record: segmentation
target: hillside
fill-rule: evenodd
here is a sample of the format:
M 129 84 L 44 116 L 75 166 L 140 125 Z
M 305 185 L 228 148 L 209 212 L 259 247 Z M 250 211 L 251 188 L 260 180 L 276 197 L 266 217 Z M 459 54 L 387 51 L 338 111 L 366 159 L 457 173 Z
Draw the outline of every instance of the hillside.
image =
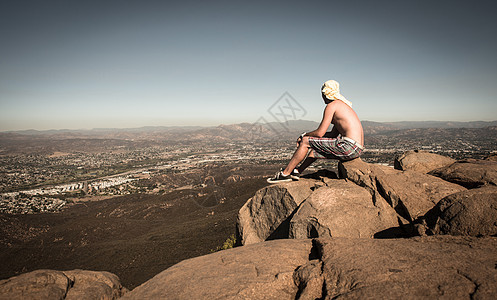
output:
M 125 287 L 132 288 L 142 283 L 161 271 L 184 259 L 207 254 L 221 246 L 226 239 L 235 234 L 234 226 L 238 210 L 254 191 L 266 185 L 264 177 L 274 172 L 275 166 L 270 165 L 257 167 L 240 165 L 234 169 L 228 166 L 214 167 L 204 173 L 199 170 L 169 175 L 144 182 L 143 184 L 156 184 L 158 180 L 172 181 L 182 188 L 166 194 L 132 194 L 101 201 L 81 202 L 69 205 L 61 213 L 48 213 L 28 215 L 0 214 L 0 260 L 3 262 L 0 267 L 0 279 L 7 278 L 21 273 L 38 269 L 55 269 L 59 270 L 78 269 L 106 270 L 118 275 Z

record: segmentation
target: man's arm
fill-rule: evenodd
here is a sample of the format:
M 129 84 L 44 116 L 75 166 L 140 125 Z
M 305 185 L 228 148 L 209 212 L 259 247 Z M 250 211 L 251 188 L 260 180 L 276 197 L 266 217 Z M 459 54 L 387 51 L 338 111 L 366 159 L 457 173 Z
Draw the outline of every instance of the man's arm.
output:
M 326 132 L 323 137 L 332 138 L 337 138 L 340 133 L 339 132 L 336 127 L 337 126 L 333 126 L 331 131 L 330 132 Z
M 304 136 L 322 137 L 324 136 L 331 123 L 335 111 L 335 107 L 332 102 L 332 103 L 328 104 L 325 109 L 323 114 L 323 118 L 318 128 L 317 129 L 306 134 Z M 335 138 L 338 134 L 338 131 L 337 131 L 334 126 L 330 134 L 335 134 L 336 132 L 336 134 Z

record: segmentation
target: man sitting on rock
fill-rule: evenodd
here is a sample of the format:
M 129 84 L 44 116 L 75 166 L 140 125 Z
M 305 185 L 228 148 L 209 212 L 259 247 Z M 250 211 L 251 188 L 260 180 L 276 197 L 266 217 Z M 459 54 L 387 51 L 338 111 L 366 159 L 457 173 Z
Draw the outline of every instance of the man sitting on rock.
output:
M 321 90 L 323 99 L 326 105 L 321 123 L 317 129 L 311 132 L 301 134 L 297 140 L 298 146 L 290 161 L 285 169 L 281 169 L 274 177 L 267 180 L 270 183 L 274 183 L 285 182 L 299 179 L 300 174 L 312 163 L 318 158 L 349 160 L 359 157 L 363 150 L 364 137 L 361 123 L 357 115 L 352 108 L 352 103 L 339 93 L 339 83 L 333 80 L 329 80 L 324 83 Z M 330 125 L 333 124 L 333 128 L 330 132 L 326 132 Z M 301 163 L 299 167 L 296 166 Z

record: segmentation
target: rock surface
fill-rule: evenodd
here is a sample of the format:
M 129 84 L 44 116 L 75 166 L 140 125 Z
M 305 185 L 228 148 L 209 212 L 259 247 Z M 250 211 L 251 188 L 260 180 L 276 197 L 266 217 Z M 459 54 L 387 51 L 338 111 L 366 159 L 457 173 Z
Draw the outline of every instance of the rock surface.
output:
M 289 238 L 296 238 L 335 237 L 365 237 L 370 238 L 382 231 L 399 226 L 398 218 L 396 212 L 382 198 L 378 198 L 374 202 L 371 194 L 365 189 L 351 182 L 335 179 L 326 182 L 327 186 L 324 186 L 317 189 L 304 201 L 290 221 L 290 227 Z
M 309 240 L 279 240 L 260 243 L 223 251 L 205 256 L 186 260 L 164 271 L 134 290 L 126 294 L 123 299 L 329 299 L 362 299 L 366 298 L 397 299 L 431 299 L 436 298 L 459 299 L 467 298 L 482 299 L 495 299 L 497 295 L 497 272 L 495 265 L 497 258 L 497 238 L 474 238 L 466 237 L 435 236 L 407 239 L 365 239 L 337 238 Z
M 394 168 L 400 170 L 409 170 L 423 173 L 427 173 L 435 169 L 439 168 L 444 167 L 453 163 L 457 161 L 453 159 L 445 156 L 444 156 L 420 150 L 411 150 L 413 151 L 408 151 L 399 156 L 395 158 L 394 163 Z
M 497 186 L 486 186 L 469 190 L 450 195 L 441 200 L 437 205 L 427 216 L 428 221 L 436 234 L 462 235 L 477 236 L 497 236 Z
M 438 298 L 455 299 L 494 299 L 497 295 L 497 271 L 495 267 L 497 256 L 497 239 L 458 238 L 446 236 L 429 237 L 406 239 L 375 240 L 371 239 L 340 239 L 318 240 L 323 267 L 324 285 L 325 299 L 434 299 Z
M 310 240 L 275 240 L 231 249 L 183 261 L 164 271 L 127 294 L 122 299 L 261 299 L 294 299 L 298 289 L 293 280 L 293 273 L 298 266 L 306 264 L 309 260 L 312 244 Z
M 116 299 L 122 296 L 127 290 L 121 285 L 118 277 L 112 273 L 81 270 L 64 271 L 46 270 L 38 270 L 0 281 L 0 299 L 100 299 L 104 300 L 109 299 Z
M 352 237 L 385 237 L 389 238 L 424 234 L 414 225 L 443 198 L 449 195 L 466 190 L 464 187 L 427 174 L 413 171 L 401 171 L 385 166 L 366 163 L 359 159 L 339 163 L 339 180 L 334 173 L 316 173 L 299 181 L 268 186 L 256 192 L 239 211 L 237 223 L 237 243 L 244 245 L 279 238 Z
M 281 238 L 288 237 L 289 218 L 296 209 L 305 199 L 311 195 L 313 188 L 323 185 L 319 181 L 311 179 L 303 179 L 296 182 L 284 183 L 266 187 L 256 192 L 256 194 L 246 202 L 239 212 L 237 222 L 237 234 L 239 242 L 245 245 L 260 242 L 270 238 Z
M 465 190 L 466 189 L 456 184 L 450 183 L 433 176 L 411 171 L 399 171 L 386 166 L 376 165 L 365 163 L 360 159 L 356 159 L 351 161 L 339 163 L 339 177 L 350 180 L 363 187 L 369 190 L 374 197 L 382 197 L 395 209 L 397 213 L 408 221 L 412 221 L 424 215 L 432 208 L 443 198 L 448 195 Z
M 473 188 L 488 184 L 497 185 L 497 161 L 485 160 L 468 159 L 466 160 L 458 161 L 448 166 L 431 171 L 430 174 L 441 178 L 447 181 L 459 184 L 468 188 Z

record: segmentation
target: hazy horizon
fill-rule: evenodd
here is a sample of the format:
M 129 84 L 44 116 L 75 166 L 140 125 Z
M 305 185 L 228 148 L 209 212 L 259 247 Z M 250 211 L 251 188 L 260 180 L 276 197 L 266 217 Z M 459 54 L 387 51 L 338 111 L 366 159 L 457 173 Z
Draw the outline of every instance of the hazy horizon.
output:
M 216 126 L 221 124 L 252 123 L 260 119 L 269 122 L 277 121 L 283 106 L 273 104 L 285 97 L 302 109 L 288 112 L 294 119 L 299 117 L 320 122 L 324 105 L 320 97 L 320 87 L 325 80 L 334 79 L 341 83 L 341 93 L 352 102 L 360 119 L 380 122 L 441 120 L 448 121 L 497 120 L 497 18 L 497 4 L 491 1 L 468 2 L 464 1 L 364 1 L 352 2 L 322 1 L 302 2 L 292 1 L 257 2 L 217 1 L 207 2 L 183 1 L 179 3 L 160 1 L 51 1 L 1 1 L 0 6 L 0 26 L 2 46 L 0 52 L 0 131 L 96 128 L 134 128 L 146 126 Z
M 0 132 L 4 133 L 11 132 L 36 131 L 66 131 L 64 130 L 73 131 L 80 131 L 103 130 L 124 130 L 128 129 L 133 130 L 143 128 L 166 127 L 195 127 L 206 128 L 211 127 L 226 126 L 242 124 L 255 124 L 258 122 L 241 122 L 237 123 L 220 123 L 208 125 L 193 125 L 189 124 L 177 125 L 148 125 L 132 127 L 99 127 L 77 128 L 57 128 L 37 129 L 33 128 L 14 130 L 4 130 Z M 497 122 L 497 118 L 496 120 L 485 121 L 485 120 L 462 121 L 444 120 L 436 120 L 414 121 L 410 120 L 396 121 L 385 121 L 365 120 L 361 120 L 362 123 L 367 122 L 388 124 L 403 123 L 471 123 L 476 123 L 480 122 L 491 123 Z M 318 124 L 320 123 L 320 120 L 297 119 L 299 120 L 288 120 L 291 121 L 314 122 Z M 270 123 L 279 123 L 277 122 L 267 122 Z

